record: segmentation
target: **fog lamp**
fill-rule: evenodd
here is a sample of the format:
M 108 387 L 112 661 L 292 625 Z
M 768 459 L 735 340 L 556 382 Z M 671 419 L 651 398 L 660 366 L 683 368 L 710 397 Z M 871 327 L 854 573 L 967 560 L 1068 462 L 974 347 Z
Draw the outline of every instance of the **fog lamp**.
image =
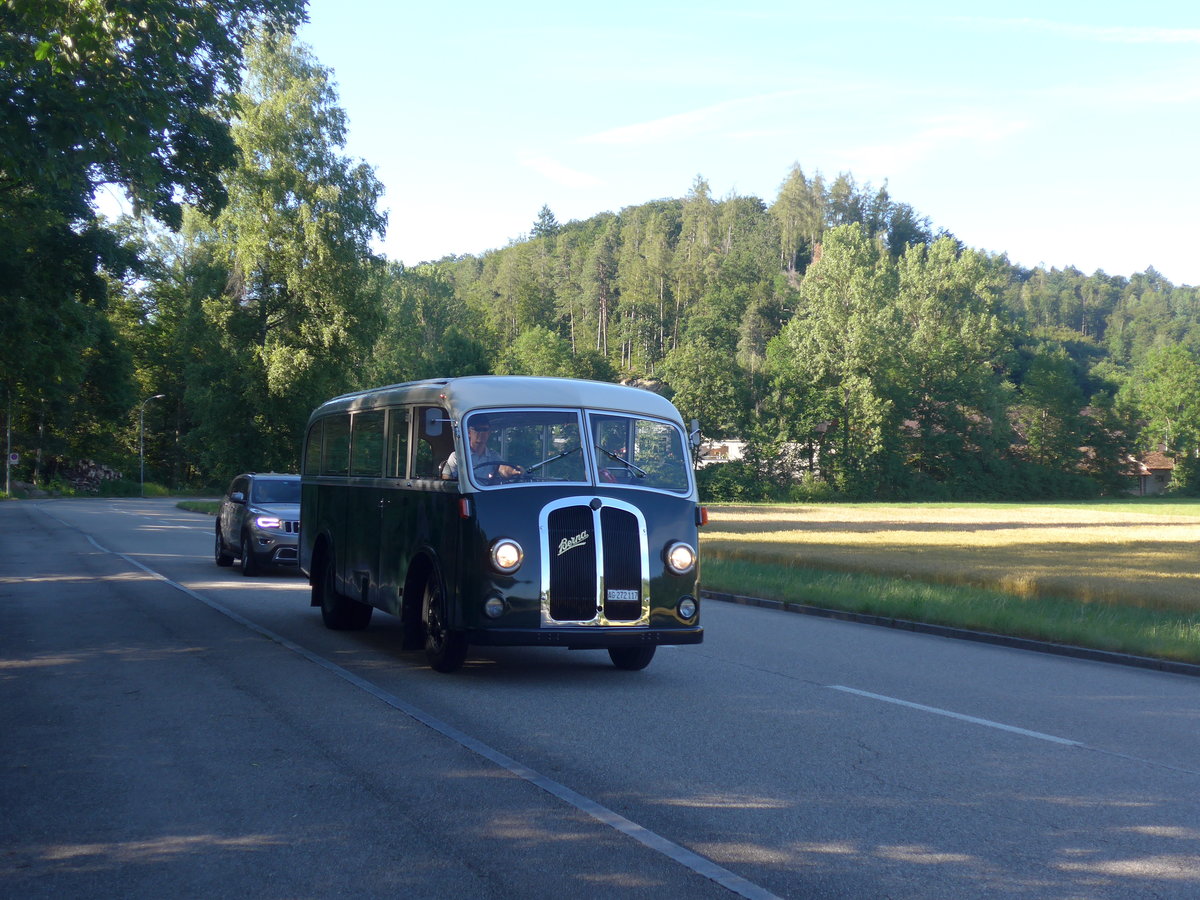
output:
M 485 614 L 490 618 L 494 619 L 499 617 L 505 612 L 505 604 L 503 598 L 494 594 L 489 596 L 485 599 L 484 608 Z
M 680 599 L 677 607 L 680 618 L 687 620 L 694 618 L 697 612 L 697 603 L 695 599 L 689 595 L 686 595 Z

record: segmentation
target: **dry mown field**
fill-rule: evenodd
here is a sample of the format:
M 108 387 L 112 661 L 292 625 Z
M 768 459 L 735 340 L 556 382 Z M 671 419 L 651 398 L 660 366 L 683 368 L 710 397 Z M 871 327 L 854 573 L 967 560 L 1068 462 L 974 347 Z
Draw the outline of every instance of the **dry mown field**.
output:
M 702 550 L 708 558 L 759 560 L 826 570 L 869 573 L 935 582 L 990 587 L 1025 596 L 1058 596 L 1188 612 L 1200 611 L 1200 504 L 1148 508 L 1122 505 L 848 505 L 710 506 L 710 523 L 700 531 Z

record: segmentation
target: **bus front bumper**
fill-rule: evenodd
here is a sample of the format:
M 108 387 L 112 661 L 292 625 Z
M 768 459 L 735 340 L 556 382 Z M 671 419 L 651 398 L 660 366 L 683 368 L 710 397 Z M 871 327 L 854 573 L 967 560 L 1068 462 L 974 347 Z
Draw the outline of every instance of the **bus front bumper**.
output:
M 473 629 L 466 632 L 467 641 L 472 645 L 489 646 L 558 646 L 573 649 L 600 649 L 654 645 L 700 644 L 703 640 L 703 627 L 697 626 L 689 628 L 649 630 L 644 628 L 614 627 L 590 627 L 539 629 Z

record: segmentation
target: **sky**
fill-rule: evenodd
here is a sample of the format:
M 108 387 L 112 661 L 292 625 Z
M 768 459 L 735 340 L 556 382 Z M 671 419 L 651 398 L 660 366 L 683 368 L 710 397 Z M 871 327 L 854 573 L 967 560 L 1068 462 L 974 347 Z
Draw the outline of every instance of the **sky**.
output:
M 843 171 L 909 205 L 970 247 L 1007 256 L 1014 263 L 1129 276 L 1152 267 L 1177 285 L 1200 285 L 1200 4 L 1185 2 L 921 2 L 625 2 L 416 3 L 411 0 L 312 0 L 300 38 L 332 73 L 350 128 L 345 154 L 371 164 L 384 187 L 389 226 L 379 251 L 406 264 L 499 248 L 527 235 L 544 204 L 564 223 L 666 197 L 684 197 L 700 175 L 716 197 L 755 195 L 770 205 L 794 165 L 830 181 Z

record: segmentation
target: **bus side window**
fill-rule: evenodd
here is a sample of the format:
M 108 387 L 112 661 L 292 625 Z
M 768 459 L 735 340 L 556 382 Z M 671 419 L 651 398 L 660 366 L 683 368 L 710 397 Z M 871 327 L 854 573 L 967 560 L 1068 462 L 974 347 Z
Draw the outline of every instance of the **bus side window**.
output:
M 351 475 L 379 477 L 382 471 L 384 442 L 384 410 L 372 410 L 356 413 L 353 418 L 353 433 L 351 467 Z
M 350 437 L 350 414 L 333 415 L 324 420 L 324 452 L 322 474 L 329 475 L 347 475 L 349 467 Z
M 303 468 L 304 474 L 316 475 L 320 472 L 323 426 L 323 421 L 319 420 L 313 424 L 308 435 L 305 450 Z
M 435 407 L 416 407 L 417 438 L 414 450 L 414 463 L 413 478 L 441 478 L 441 467 L 454 449 L 452 431 L 449 426 L 449 417 L 445 410 Z
M 409 410 L 405 408 L 395 408 L 390 410 L 388 422 L 388 451 L 386 477 L 393 478 L 405 478 L 407 473 L 407 458 L 409 423 Z

